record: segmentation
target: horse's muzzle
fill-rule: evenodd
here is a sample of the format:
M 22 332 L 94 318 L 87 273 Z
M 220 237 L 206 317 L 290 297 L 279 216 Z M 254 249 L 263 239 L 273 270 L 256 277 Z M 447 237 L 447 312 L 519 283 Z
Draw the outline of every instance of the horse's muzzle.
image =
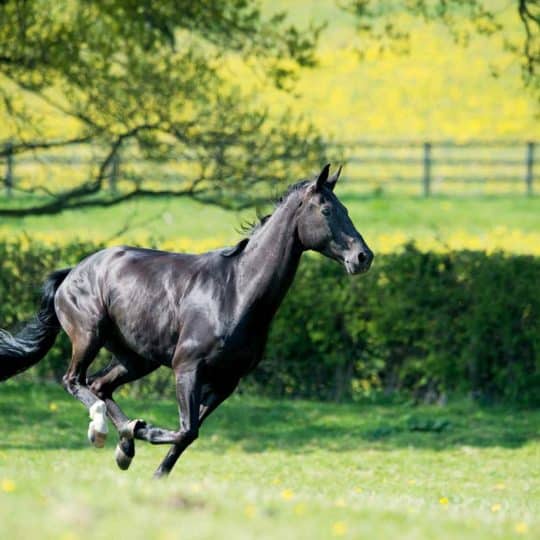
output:
M 374 256 L 373 252 L 369 248 L 365 248 L 360 250 L 356 250 L 353 252 L 349 252 L 344 259 L 344 264 L 346 269 L 349 274 L 355 274 L 364 273 L 368 271 L 372 263 Z

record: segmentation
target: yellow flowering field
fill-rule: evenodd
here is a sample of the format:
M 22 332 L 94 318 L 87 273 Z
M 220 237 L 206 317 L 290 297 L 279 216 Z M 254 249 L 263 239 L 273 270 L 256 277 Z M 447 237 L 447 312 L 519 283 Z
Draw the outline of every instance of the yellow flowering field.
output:
M 389 253 L 398 251 L 406 244 L 413 241 L 420 250 L 441 252 L 455 250 L 476 250 L 491 253 L 495 251 L 503 251 L 516 254 L 528 254 L 540 256 L 540 232 L 525 232 L 519 229 L 510 229 L 499 226 L 480 234 L 475 234 L 462 229 L 453 231 L 443 238 L 425 234 L 418 237 L 412 237 L 401 231 L 368 234 L 369 244 L 377 253 Z M 201 253 L 233 243 L 233 239 L 224 235 L 200 239 L 184 236 L 161 240 L 149 234 L 125 234 L 111 239 L 104 235 L 75 235 L 68 231 L 57 231 L 53 233 L 37 232 L 31 234 L 15 233 L 4 226 L 0 231 L 0 239 L 19 239 L 22 247 L 27 247 L 36 242 L 52 246 L 76 240 L 93 242 L 111 247 L 122 244 L 142 246 L 157 246 L 164 250 L 193 253 Z
M 291 106 L 312 118 L 319 127 L 339 141 L 362 139 L 467 140 L 476 138 L 537 139 L 540 134 L 540 126 L 535 115 L 538 107 L 523 89 L 519 67 L 511 54 L 504 51 L 496 39 L 473 36 L 468 47 L 458 46 L 444 27 L 438 24 L 427 24 L 403 14 L 396 16 L 394 23 L 411 31 L 409 54 L 378 53 L 378 44 L 362 42 L 355 33 L 353 18 L 339 10 L 334 3 L 323 0 L 300 0 L 293 3 L 279 0 L 265 3 L 267 10 L 287 10 L 295 23 L 306 24 L 310 19 L 319 22 L 326 20 L 328 24 L 320 39 L 319 68 L 300 73 L 294 95 L 288 100 L 270 90 L 264 95 L 276 107 Z M 498 13 L 506 33 L 514 38 L 520 35 L 521 29 L 513 4 L 507 2 Z M 498 77 L 492 77 L 493 72 L 501 73 Z
M 326 22 L 327 26 L 321 35 L 318 53 L 318 68 L 297 72 L 298 79 L 290 94 L 277 90 L 258 76 L 257 70 L 233 55 L 223 61 L 222 71 L 230 83 L 256 95 L 257 104 L 275 114 L 289 109 L 311 121 L 331 140 L 341 143 L 363 139 L 386 141 L 395 139 L 421 141 L 488 139 L 538 140 L 540 136 L 537 105 L 524 89 L 519 67 L 514 57 L 500 46 L 500 40 L 473 36 L 468 47 L 458 46 L 441 24 L 426 24 L 402 14 L 396 16 L 395 23 L 412 31 L 408 54 L 379 53 L 376 44 L 362 42 L 355 33 L 353 17 L 345 13 L 332 0 L 266 1 L 261 4 L 266 12 L 287 10 L 290 20 L 304 28 L 310 20 L 318 24 Z M 16 165 L 16 173 L 23 187 L 38 186 L 65 188 L 79 182 L 91 172 L 100 150 L 94 148 L 75 147 L 49 152 L 48 156 L 74 160 L 73 164 L 42 163 L 38 166 L 30 160 Z M 79 126 L 73 118 L 64 118 L 45 103 L 12 87 L 8 81 L 0 78 L 0 83 L 14 98 L 12 106 L 15 111 L 29 105 L 44 121 L 43 132 L 58 137 L 74 136 Z M 507 33 L 514 37 L 522 31 L 512 5 L 508 4 L 498 13 Z M 8 122 L 0 103 L 0 140 L 8 138 L 17 127 Z M 186 173 L 186 167 L 182 164 L 169 164 L 171 174 Z M 501 186 L 490 182 L 486 187 L 487 192 L 498 192 Z M 461 191 L 466 188 L 449 184 L 446 192 Z M 390 165 L 384 168 L 392 177 L 400 172 Z M 487 181 L 492 173 L 489 169 L 480 169 Z

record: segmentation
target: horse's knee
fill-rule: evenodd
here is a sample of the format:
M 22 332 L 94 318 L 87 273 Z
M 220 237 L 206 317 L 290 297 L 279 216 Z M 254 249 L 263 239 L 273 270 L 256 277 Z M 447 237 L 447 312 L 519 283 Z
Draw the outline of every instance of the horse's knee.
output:
M 185 430 L 180 432 L 178 436 L 178 443 L 181 444 L 190 444 L 192 443 L 198 438 L 199 432 L 198 428 L 191 428 L 187 430 Z

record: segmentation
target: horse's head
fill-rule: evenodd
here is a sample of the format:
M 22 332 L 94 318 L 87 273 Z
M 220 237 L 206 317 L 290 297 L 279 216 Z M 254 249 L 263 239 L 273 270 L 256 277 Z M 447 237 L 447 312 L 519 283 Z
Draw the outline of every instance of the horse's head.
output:
M 301 199 L 298 215 L 298 223 L 297 228 L 300 241 L 305 249 L 314 250 L 343 263 L 348 273 L 353 274 L 367 271 L 370 267 L 373 258 L 373 254 L 351 221 L 346 208 L 338 199 L 333 191 L 340 174 L 341 168 L 329 178 L 329 163 L 322 170 L 315 181 L 308 184 Z

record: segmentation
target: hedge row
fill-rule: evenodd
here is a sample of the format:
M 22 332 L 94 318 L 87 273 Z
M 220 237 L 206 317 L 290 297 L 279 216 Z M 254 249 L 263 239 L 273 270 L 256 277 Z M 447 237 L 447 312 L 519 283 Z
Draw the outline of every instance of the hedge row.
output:
M 305 256 L 292 288 L 274 322 L 264 362 L 241 386 L 245 390 L 274 395 L 338 400 L 356 398 L 381 393 L 408 392 L 421 399 L 439 399 L 449 392 L 468 393 L 486 401 L 502 400 L 531 405 L 540 405 L 540 258 L 468 251 L 423 254 L 410 244 L 400 253 L 378 256 L 370 272 L 363 276 L 348 277 L 338 264 L 318 256 Z M 0 327 L 11 327 L 31 315 L 35 309 L 39 284 L 51 269 L 73 264 L 102 246 L 76 243 L 54 247 L 38 244 L 24 247 L 17 242 L 0 242 Z M 63 334 L 45 360 L 32 370 L 30 376 L 59 378 L 65 370 L 69 356 L 69 343 Z M 135 386 L 138 392 L 172 391 L 172 377 L 166 370 L 154 374 Z

